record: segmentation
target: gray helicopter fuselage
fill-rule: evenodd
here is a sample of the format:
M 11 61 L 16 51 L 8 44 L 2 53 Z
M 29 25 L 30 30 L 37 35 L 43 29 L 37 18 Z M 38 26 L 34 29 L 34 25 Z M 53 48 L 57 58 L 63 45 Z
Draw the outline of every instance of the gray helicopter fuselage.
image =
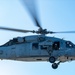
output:
M 49 57 L 52 56 L 53 56 L 59 61 L 66 62 L 64 61 L 74 60 L 75 58 L 75 46 L 72 42 L 57 38 L 53 37 L 49 37 L 42 35 L 37 35 L 33 36 L 19 37 L 13 39 L 13 40 L 8 41 L 8 42 L 1 46 L 0 47 L 0 59 L 5 59 L 24 61 L 49 61 Z M 51 51 L 51 53 L 48 52 Z

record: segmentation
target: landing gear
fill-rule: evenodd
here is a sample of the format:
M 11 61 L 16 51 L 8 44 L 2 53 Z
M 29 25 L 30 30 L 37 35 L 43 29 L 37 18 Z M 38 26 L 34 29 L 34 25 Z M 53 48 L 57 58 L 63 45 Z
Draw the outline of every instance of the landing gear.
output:
M 56 61 L 56 58 L 54 56 L 50 56 L 49 58 L 49 62 L 54 64 L 51 65 L 53 66 L 51 67 L 54 69 L 58 68 L 58 64 L 54 62 Z
M 54 63 L 56 60 L 56 58 L 52 56 L 50 58 L 49 56 L 49 61 L 50 63 Z
M 59 62 L 57 63 L 53 63 L 52 66 L 53 69 L 57 69 L 59 64 L 61 63 Z
M 52 67 L 53 69 L 57 69 L 59 64 L 60 64 L 60 60 L 58 63 L 55 63 L 56 59 L 54 56 L 50 56 L 52 57 L 49 57 L 49 62 L 52 63 Z
M 58 64 L 57 63 L 53 63 L 52 66 L 53 69 L 57 69 L 58 68 Z
M 49 62 L 52 63 L 52 67 L 53 69 L 57 69 L 59 64 L 60 64 L 60 62 L 56 63 L 55 64 L 56 58 L 57 57 L 51 56 L 51 54 L 53 51 L 52 47 L 48 47 L 47 51 L 49 54 Z

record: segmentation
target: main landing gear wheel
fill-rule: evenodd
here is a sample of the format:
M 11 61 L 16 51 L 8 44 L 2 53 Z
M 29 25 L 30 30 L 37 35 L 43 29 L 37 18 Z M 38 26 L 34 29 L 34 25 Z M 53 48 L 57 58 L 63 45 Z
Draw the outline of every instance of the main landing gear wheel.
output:
M 57 63 L 53 63 L 52 66 L 53 69 L 57 69 L 59 64 L 62 62 L 60 61 Z
M 53 69 L 57 69 L 58 68 L 58 64 L 57 63 L 53 63 L 52 66 Z
M 50 58 L 49 56 L 49 61 L 50 63 L 54 63 L 56 60 L 56 58 L 52 56 Z

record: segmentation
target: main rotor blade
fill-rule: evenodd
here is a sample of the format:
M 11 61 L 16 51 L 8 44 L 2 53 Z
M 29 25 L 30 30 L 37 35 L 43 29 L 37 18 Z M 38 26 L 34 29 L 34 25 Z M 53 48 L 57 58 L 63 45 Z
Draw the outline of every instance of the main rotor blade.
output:
M 26 7 L 34 20 L 36 24 L 36 26 L 40 27 L 42 30 L 42 28 L 39 22 L 38 16 L 37 12 L 38 14 L 36 6 L 36 2 L 35 1 L 37 0 L 21 0 L 22 4 L 23 2 L 24 7 Z
M 5 30 L 18 32 L 25 33 L 30 32 L 35 33 L 35 31 L 33 30 L 24 30 L 11 28 L 5 27 L 0 27 L 1 30 Z
M 52 34 L 59 33 L 75 33 L 75 31 L 65 31 L 55 32 L 49 31 L 48 33 Z

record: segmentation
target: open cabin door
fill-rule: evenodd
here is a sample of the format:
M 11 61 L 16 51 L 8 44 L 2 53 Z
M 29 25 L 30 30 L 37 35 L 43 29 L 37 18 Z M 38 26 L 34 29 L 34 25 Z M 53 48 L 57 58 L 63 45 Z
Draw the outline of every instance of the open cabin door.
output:
M 52 49 L 55 50 L 59 50 L 60 48 L 60 42 L 59 41 L 55 41 L 54 43 L 53 41 Z

